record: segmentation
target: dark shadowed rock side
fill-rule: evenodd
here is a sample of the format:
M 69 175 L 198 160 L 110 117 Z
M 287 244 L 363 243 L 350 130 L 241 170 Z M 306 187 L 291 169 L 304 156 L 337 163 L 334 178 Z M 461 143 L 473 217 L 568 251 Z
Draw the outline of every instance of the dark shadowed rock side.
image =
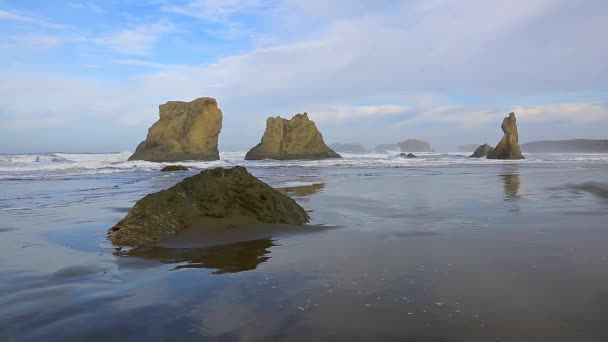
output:
M 409 159 L 416 158 L 417 158 L 417 156 L 411 153 L 401 153 L 397 156 L 405 158 L 411 158 Z
M 244 167 L 238 166 L 230 169 L 219 168 L 203 171 L 197 175 L 186 178 L 169 189 L 147 195 L 138 201 L 125 217 L 108 231 L 112 243 L 119 246 L 139 246 L 160 241 L 170 237 L 182 230 L 189 228 L 203 229 L 215 224 L 252 223 L 262 223 L 305 224 L 310 220 L 305 210 L 289 197 L 277 191 L 248 173 Z
M 503 121 L 501 127 L 504 133 L 502 140 L 499 143 L 487 156 L 488 159 L 507 159 L 509 160 L 524 159 L 519 144 L 519 140 L 516 117 L 515 118 L 515 113 L 511 112 Z
M 401 151 L 408 152 L 433 152 L 429 143 L 421 140 L 415 139 L 408 139 L 404 141 L 397 144 L 399 146 Z
M 541 141 L 536 141 L 523 144 L 520 146 L 524 152 L 535 153 L 608 153 L 608 140 L 574 139 L 576 140 Z
M 329 145 L 329 147 L 336 152 L 343 153 L 362 154 L 366 152 L 366 150 L 364 146 L 360 144 L 356 143 L 337 143 Z
M 487 157 L 488 155 L 493 149 L 490 145 L 486 144 L 479 146 L 470 157 L 473 158 L 478 158 Z
M 297 114 L 289 120 L 278 117 L 275 118 L 271 117 L 267 119 L 267 125 L 263 136 L 261 142 L 249 151 L 244 158 L 248 160 L 275 159 L 279 160 L 341 158 L 339 154 L 334 151 L 325 144 L 322 136 L 313 121 L 309 119 L 307 113 Z
M 160 119 L 149 129 L 146 140 L 139 144 L 135 152 L 128 160 L 143 160 L 155 162 L 170 162 L 188 160 L 219 160 L 218 137 L 222 127 L 222 112 L 218 107 L 215 98 L 202 97 L 191 102 L 171 101 L 159 106 Z
M 189 169 L 189 168 L 183 165 L 169 165 L 164 167 L 159 171 L 164 172 L 183 171 L 188 171 Z

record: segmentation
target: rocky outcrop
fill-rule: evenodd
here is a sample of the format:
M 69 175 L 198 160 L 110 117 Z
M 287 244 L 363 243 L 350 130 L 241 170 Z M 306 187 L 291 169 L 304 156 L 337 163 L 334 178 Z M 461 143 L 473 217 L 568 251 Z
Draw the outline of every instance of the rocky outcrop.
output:
M 478 158 L 487 157 L 488 155 L 493 149 L 490 145 L 486 144 L 482 144 L 484 145 L 479 146 L 470 157 L 471 158 Z
M 139 144 L 135 152 L 128 160 L 143 160 L 155 162 L 170 162 L 188 160 L 219 160 L 218 138 L 222 125 L 222 112 L 218 107 L 215 99 L 205 97 L 189 102 L 171 101 L 159 106 L 160 118 L 149 130 L 146 140 Z
M 169 189 L 147 195 L 138 201 L 125 217 L 108 231 L 112 243 L 119 246 L 139 246 L 160 241 L 172 236 L 182 230 L 189 228 L 203 229 L 207 226 L 215 224 L 254 223 L 268 223 L 303 224 L 309 222 L 309 217 L 305 210 L 289 197 L 277 191 L 248 173 L 244 167 L 239 166 L 229 169 L 219 168 L 203 171 L 197 175 L 186 178 Z
M 309 119 L 307 113 L 302 114 L 296 114 L 293 118 L 289 120 L 278 117 L 275 118 L 271 117 L 267 119 L 267 125 L 263 136 L 261 142 L 249 151 L 244 158 L 247 160 L 275 159 L 279 160 L 340 158 L 340 155 L 334 151 L 325 144 L 322 136 L 313 121 Z
M 519 140 L 516 117 L 515 118 L 515 113 L 511 112 L 503 121 L 501 127 L 504 133 L 502 140 L 499 143 L 487 156 L 488 159 L 507 159 L 509 160 L 524 159 L 523 155 L 522 155 L 518 140 Z
M 399 146 L 401 151 L 408 152 L 433 152 L 429 143 L 421 140 L 415 139 L 408 139 L 404 141 L 397 144 Z
M 330 148 L 335 151 L 340 153 L 344 153 L 361 154 L 366 152 L 366 151 L 365 147 L 360 144 L 356 143 L 337 143 L 329 145 Z
M 183 165 L 168 165 L 164 167 L 159 171 L 164 172 L 183 171 L 188 171 L 189 169 L 189 168 Z
M 524 152 L 535 153 L 608 153 L 608 140 L 574 139 L 576 140 L 541 141 L 536 141 L 523 144 L 520 146 Z
M 397 156 L 405 158 L 411 158 L 409 159 L 416 158 L 417 158 L 417 156 L 411 153 L 401 153 Z

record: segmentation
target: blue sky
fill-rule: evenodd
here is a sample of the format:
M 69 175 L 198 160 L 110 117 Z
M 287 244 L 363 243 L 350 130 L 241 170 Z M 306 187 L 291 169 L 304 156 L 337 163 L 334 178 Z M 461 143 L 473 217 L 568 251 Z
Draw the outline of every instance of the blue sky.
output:
M 256 144 L 263 133 L 266 117 L 279 115 L 286 117 L 306 110 L 321 129 L 327 142 L 360 142 L 369 146 L 412 138 L 424 138 L 441 150 L 454 150 L 457 144 L 487 142 L 494 145 L 499 139 L 501 118 L 511 111 L 518 113 L 521 141 L 570 138 L 608 138 L 608 43 L 608 2 L 601 0 L 576 1 L 554 0 L 475 1 L 471 0 L 347 1 L 243 0 L 128 0 L 84 1 L 0 0 L 0 152 L 81 151 L 131 151 L 145 136 L 148 128 L 158 117 L 158 105 L 170 100 L 189 100 L 204 96 L 216 97 L 224 115 L 224 127 L 220 137 L 220 150 L 245 150 Z

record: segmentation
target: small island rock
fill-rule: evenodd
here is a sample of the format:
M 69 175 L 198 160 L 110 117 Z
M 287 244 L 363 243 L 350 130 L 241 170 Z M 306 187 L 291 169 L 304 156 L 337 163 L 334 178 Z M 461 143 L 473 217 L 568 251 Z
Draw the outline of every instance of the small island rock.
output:
M 478 147 L 470 157 L 471 158 L 478 158 L 487 157 L 488 155 L 493 149 L 491 146 L 486 143 Z
M 406 152 L 433 152 L 429 143 L 418 139 L 408 139 L 404 141 L 397 144 L 399 146 L 401 151 Z
M 502 159 L 511 160 L 524 159 L 519 144 L 519 140 L 517 124 L 515 113 L 511 112 L 503 121 L 501 127 L 504 133 L 502 140 L 499 143 L 487 156 L 488 159 Z
M 146 140 L 139 144 L 135 152 L 128 160 L 143 160 L 155 162 L 171 162 L 189 160 L 219 160 L 218 137 L 222 127 L 222 112 L 218 107 L 215 98 L 202 97 L 191 102 L 171 101 L 159 106 L 160 119 L 149 129 Z
M 297 114 L 290 120 L 278 117 L 275 118 L 271 117 L 267 119 L 267 125 L 263 136 L 261 142 L 250 150 L 245 157 L 246 160 L 275 159 L 279 160 L 341 158 L 342 157 L 326 145 L 321 134 L 318 130 L 314 122 L 309 119 L 307 113 Z
M 417 156 L 411 153 L 401 153 L 397 156 L 401 157 L 408 158 L 417 158 Z
M 159 171 L 164 172 L 183 171 L 188 171 L 189 169 L 189 168 L 183 165 L 168 165 L 164 167 Z
M 206 224 L 261 223 L 306 224 L 309 220 L 309 215 L 293 199 L 279 192 L 250 174 L 244 167 L 237 166 L 229 169 L 221 168 L 205 170 L 194 176 L 186 178 L 171 188 L 147 195 L 138 201 L 125 217 L 107 232 L 114 245 L 135 247 L 160 241 L 172 236 L 183 229 L 192 228 L 204 229 Z

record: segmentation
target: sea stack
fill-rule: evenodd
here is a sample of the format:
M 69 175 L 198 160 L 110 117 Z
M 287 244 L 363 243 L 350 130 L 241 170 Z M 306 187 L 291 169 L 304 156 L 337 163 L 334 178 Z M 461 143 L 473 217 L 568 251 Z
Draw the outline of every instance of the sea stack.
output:
M 250 174 L 244 167 L 237 166 L 229 169 L 221 168 L 205 170 L 194 176 L 185 179 L 168 189 L 147 195 L 138 201 L 125 217 L 107 232 L 114 245 L 135 247 L 160 241 L 170 237 L 182 230 L 189 228 L 203 229 L 214 226 L 253 223 L 306 224 L 309 220 L 309 215 L 292 198 L 279 192 Z
M 321 134 L 318 130 L 314 122 L 309 119 L 307 113 L 297 114 L 290 120 L 278 117 L 274 118 L 272 117 L 268 118 L 265 132 L 260 143 L 251 149 L 245 156 L 245 160 L 277 159 L 275 160 L 312 159 L 339 158 L 342 157 L 326 145 Z
M 142 160 L 156 162 L 170 162 L 190 160 L 219 160 L 218 139 L 222 126 L 222 112 L 218 107 L 215 98 L 203 97 L 190 102 L 170 101 L 159 106 L 160 119 L 150 127 L 146 140 L 139 144 L 135 152 L 128 160 Z
M 488 155 L 493 149 L 491 146 L 486 143 L 478 147 L 470 157 L 471 158 L 478 158 L 487 157 Z
M 502 140 L 499 143 L 487 156 L 488 159 L 502 159 L 511 160 L 524 159 L 518 140 L 519 138 L 516 118 L 515 113 L 511 112 L 503 121 L 501 127 L 504 133 Z
M 404 141 L 397 144 L 399 146 L 401 151 L 406 152 L 432 152 L 431 146 L 428 142 L 417 139 L 408 139 Z

